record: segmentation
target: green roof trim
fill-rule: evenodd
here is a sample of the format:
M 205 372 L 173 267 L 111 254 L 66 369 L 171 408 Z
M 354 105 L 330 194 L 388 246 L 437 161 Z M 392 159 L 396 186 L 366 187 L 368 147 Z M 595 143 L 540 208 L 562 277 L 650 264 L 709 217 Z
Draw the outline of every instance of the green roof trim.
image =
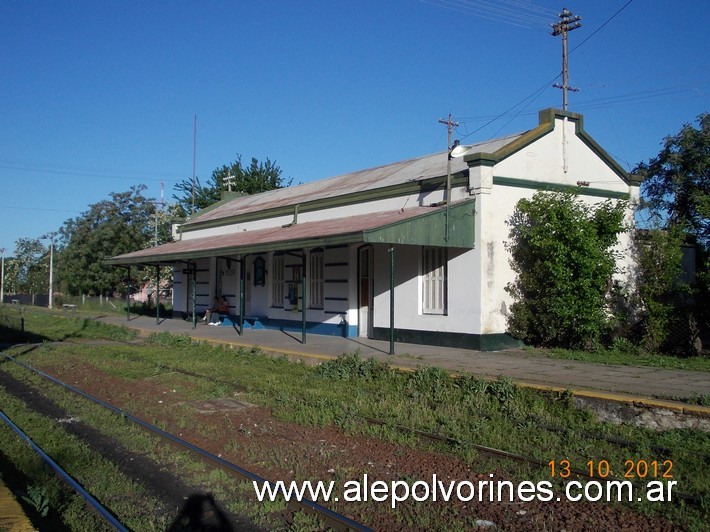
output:
M 442 209 L 411 219 L 370 230 L 364 232 L 364 241 L 368 243 L 378 243 L 415 245 L 462 248 L 470 249 L 474 248 L 475 238 L 474 224 L 475 218 L 475 200 L 467 200 L 452 205 L 448 209 Z M 447 228 L 447 215 L 448 217 L 448 231 Z
M 370 190 L 362 191 L 305 202 L 298 204 L 299 214 L 331 208 L 368 202 L 383 199 L 395 198 L 399 196 L 423 193 L 445 188 L 447 177 L 442 176 L 409 182 Z M 182 226 L 182 232 L 186 233 L 192 231 L 283 216 L 291 216 L 294 211 L 294 204 L 287 205 L 203 222 L 194 222 Z M 452 175 L 452 187 L 464 187 L 468 185 L 468 178 L 467 173 L 459 172 Z M 229 201 L 225 200 L 207 208 L 211 210 Z M 199 212 L 207 212 L 207 209 Z
M 532 181 L 523 179 L 497 176 L 493 176 L 493 184 L 497 185 L 539 190 L 546 190 L 554 192 L 572 192 L 581 195 L 614 199 L 622 199 L 627 200 L 631 197 L 628 192 L 611 191 L 604 189 L 567 185 L 556 183 Z
M 555 109 L 546 109 L 539 112 L 539 125 L 493 153 L 472 153 L 464 156 L 464 160 L 470 167 L 477 166 L 493 166 L 553 131 L 555 126 L 555 119 L 560 118 L 567 118 L 575 123 L 575 134 L 629 186 L 639 186 L 640 182 L 637 177 L 631 176 L 585 131 L 583 123 L 583 115 Z

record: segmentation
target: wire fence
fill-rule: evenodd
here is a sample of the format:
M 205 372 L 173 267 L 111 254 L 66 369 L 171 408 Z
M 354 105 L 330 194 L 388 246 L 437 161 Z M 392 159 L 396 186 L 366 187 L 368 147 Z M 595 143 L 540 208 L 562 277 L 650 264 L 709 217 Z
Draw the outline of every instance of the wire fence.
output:
M 77 311 L 125 314 L 127 302 L 125 298 L 102 296 L 66 296 L 55 292 L 53 303 L 55 309 L 77 310 Z M 3 299 L 3 303 L 10 306 L 47 307 L 49 299 L 47 294 L 6 294 Z M 136 301 L 131 297 L 131 314 L 155 315 L 155 305 L 154 300 Z M 162 316 L 172 312 L 171 295 L 161 294 L 160 310 Z

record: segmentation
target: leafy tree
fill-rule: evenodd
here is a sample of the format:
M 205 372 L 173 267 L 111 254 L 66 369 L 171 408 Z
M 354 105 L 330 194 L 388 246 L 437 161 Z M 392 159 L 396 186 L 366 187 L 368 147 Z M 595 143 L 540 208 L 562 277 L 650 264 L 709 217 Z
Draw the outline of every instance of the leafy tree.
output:
M 281 175 L 281 168 L 267 158 L 265 162 L 260 162 L 255 158 L 251 158 L 251 164 L 245 168 L 242 164 L 241 155 L 238 155 L 235 161 L 214 170 L 210 178 L 204 186 L 197 177 L 195 180 L 194 195 L 195 213 L 221 200 L 221 193 L 230 189 L 227 180 L 227 176 L 233 176 L 231 190 L 245 194 L 254 194 L 291 185 L 291 180 L 285 183 Z M 192 180 L 184 180 L 175 186 L 176 193 L 172 196 L 177 202 L 176 214 L 183 217 L 191 213 L 193 189 Z
M 506 290 L 514 298 L 508 321 L 509 332 L 532 345 L 583 348 L 600 340 L 609 323 L 606 310 L 606 297 L 617 265 L 612 248 L 623 229 L 624 203 L 607 201 L 592 208 L 573 194 L 538 192 L 532 198 L 519 201 L 508 223 L 510 241 L 505 244 L 511 254 L 510 264 L 516 275 L 516 281 L 507 285 Z
M 638 246 L 639 276 L 639 294 L 644 315 L 643 338 L 647 348 L 682 354 L 696 354 L 699 345 L 698 336 L 703 329 L 708 336 L 710 313 L 706 302 L 710 296 L 710 270 L 707 259 L 710 248 L 710 113 L 703 113 L 697 118 L 698 128 L 686 123 L 678 134 L 665 137 L 660 153 L 646 163 L 639 163 L 633 172 L 643 179 L 641 214 L 651 219 L 651 233 L 645 237 L 651 244 Z M 688 242 L 689 237 L 699 245 L 695 279 L 683 279 L 681 245 Z
M 9 278 L 14 281 L 16 293 L 35 294 L 48 293 L 49 271 L 49 249 L 42 244 L 41 239 L 21 238 L 15 242 L 15 255 L 7 265 L 10 273 Z
M 69 294 L 76 295 L 84 293 L 95 295 L 122 292 L 125 286 L 125 270 L 105 264 L 104 260 L 110 257 L 142 249 L 150 245 L 154 239 L 155 208 L 153 199 L 143 197 L 144 185 L 131 187 L 130 191 L 110 194 L 111 199 L 101 201 L 90 206 L 89 210 L 77 217 L 66 221 L 60 231 L 64 245 L 61 252 L 58 264 L 65 288 Z M 167 229 L 163 226 L 160 238 L 162 242 L 168 239 Z
M 20 293 L 20 264 L 18 260 L 13 257 L 5 257 L 5 274 L 4 285 L 5 295 L 18 294 Z
M 638 231 L 635 238 L 637 271 L 636 280 L 641 312 L 639 339 L 644 347 L 651 352 L 659 352 L 689 354 L 695 350 L 694 344 L 697 337 L 697 331 L 692 331 L 694 322 L 690 297 L 692 292 L 689 280 L 683 273 L 683 246 L 686 235 L 680 226 L 673 226 L 667 230 L 655 229 Z
M 707 249 L 710 244 L 710 113 L 703 113 L 697 119 L 699 129 L 690 124 L 685 124 L 679 133 L 665 138 L 660 153 L 647 163 L 639 163 L 632 172 L 644 179 L 642 187 L 644 202 L 644 208 L 668 221 L 668 225 L 678 225 L 697 237 L 697 241 Z

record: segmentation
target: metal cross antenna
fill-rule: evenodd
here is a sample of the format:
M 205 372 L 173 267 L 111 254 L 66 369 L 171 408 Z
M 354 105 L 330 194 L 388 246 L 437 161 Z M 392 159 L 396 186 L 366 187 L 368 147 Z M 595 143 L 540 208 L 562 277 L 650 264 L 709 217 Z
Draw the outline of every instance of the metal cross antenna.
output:
M 227 184 L 228 188 L 228 192 L 232 192 L 232 186 L 236 185 L 235 184 L 235 176 L 233 175 L 232 174 L 230 169 L 227 176 L 224 179 L 224 183 Z
M 550 25 L 554 29 L 551 33 L 552 36 L 562 35 L 563 50 L 562 53 L 562 84 L 554 84 L 553 86 L 557 88 L 561 88 L 563 92 L 563 110 L 567 111 L 567 92 L 570 91 L 576 92 L 580 89 L 568 87 L 568 40 L 567 36 L 568 32 L 581 27 L 581 17 L 573 15 L 567 8 L 563 8 L 563 12 L 559 14 L 560 22 Z

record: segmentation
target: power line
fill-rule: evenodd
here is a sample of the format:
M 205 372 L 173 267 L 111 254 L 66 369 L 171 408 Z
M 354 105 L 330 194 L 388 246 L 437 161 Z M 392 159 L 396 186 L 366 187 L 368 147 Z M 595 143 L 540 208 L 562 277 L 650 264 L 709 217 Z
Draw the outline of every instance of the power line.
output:
M 506 115 L 513 110 L 524 104 L 530 100 L 519 112 L 514 115 L 513 119 L 520 115 L 523 110 L 533 101 L 553 82 L 563 73 L 561 72 L 544 85 L 527 96 L 502 113 L 494 117 L 483 125 L 460 139 L 462 140 L 476 133 Z M 618 10 L 587 37 L 581 41 L 578 45 L 568 52 L 569 53 L 577 49 L 608 24 L 626 8 L 634 0 L 630 0 Z M 511 118 L 503 127 L 506 127 L 512 120 Z M 428 2 L 432 4 L 433 0 Z
M 33 211 L 54 212 L 71 213 L 75 213 L 79 211 L 79 209 L 75 210 L 59 209 L 48 208 L 32 207 L 21 207 L 13 205 L 0 205 L 0 209 L 9 209 L 18 210 Z
M 616 12 L 600 26 L 584 39 L 576 46 L 568 52 L 571 53 L 581 46 L 609 23 L 627 7 L 634 1 L 630 0 Z
M 156 178 L 144 177 L 147 175 L 162 175 L 160 174 L 148 174 L 137 172 L 132 176 L 125 174 L 97 172 L 89 170 L 71 169 L 70 167 L 50 166 L 25 165 L 21 163 L 9 164 L 4 164 L 0 163 L 0 169 L 4 169 L 25 172 L 66 175 L 73 175 L 85 177 L 90 177 L 98 179 L 114 179 L 136 181 L 152 181 L 161 182 L 167 179 L 176 180 L 175 176 L 166 176 L 163 178 Z
M 531 27 L 535 25 L 544 25 L 555 12 L 533 4 L 527 1 L 513 0 L 422 0 L 422 2 L 433 6 L 451 10 L 494 21 L 501 22 L 520 27 Z
M 699 85 L 690 86 L 682 85 L 649 90 L 625 93 L 607 97 L 583 100 L 576 100 L 575 109 L 579 110 L 603 108 L 610 106 L 614 106 L 636 101 L 649 100 L 663 98 L 671 96 L 676 96 L 685 93 L 690 97 L 694 97 L 698 95 Z M 459 120 L 462 125 L 465 125 L 469 122 L 478 122 L 494 120 L 501 117 L 501 115 L 479 115 L 462 117 Z M 517 116 L 533 116 L 537 114 L 537 111 L 527 111 Z

